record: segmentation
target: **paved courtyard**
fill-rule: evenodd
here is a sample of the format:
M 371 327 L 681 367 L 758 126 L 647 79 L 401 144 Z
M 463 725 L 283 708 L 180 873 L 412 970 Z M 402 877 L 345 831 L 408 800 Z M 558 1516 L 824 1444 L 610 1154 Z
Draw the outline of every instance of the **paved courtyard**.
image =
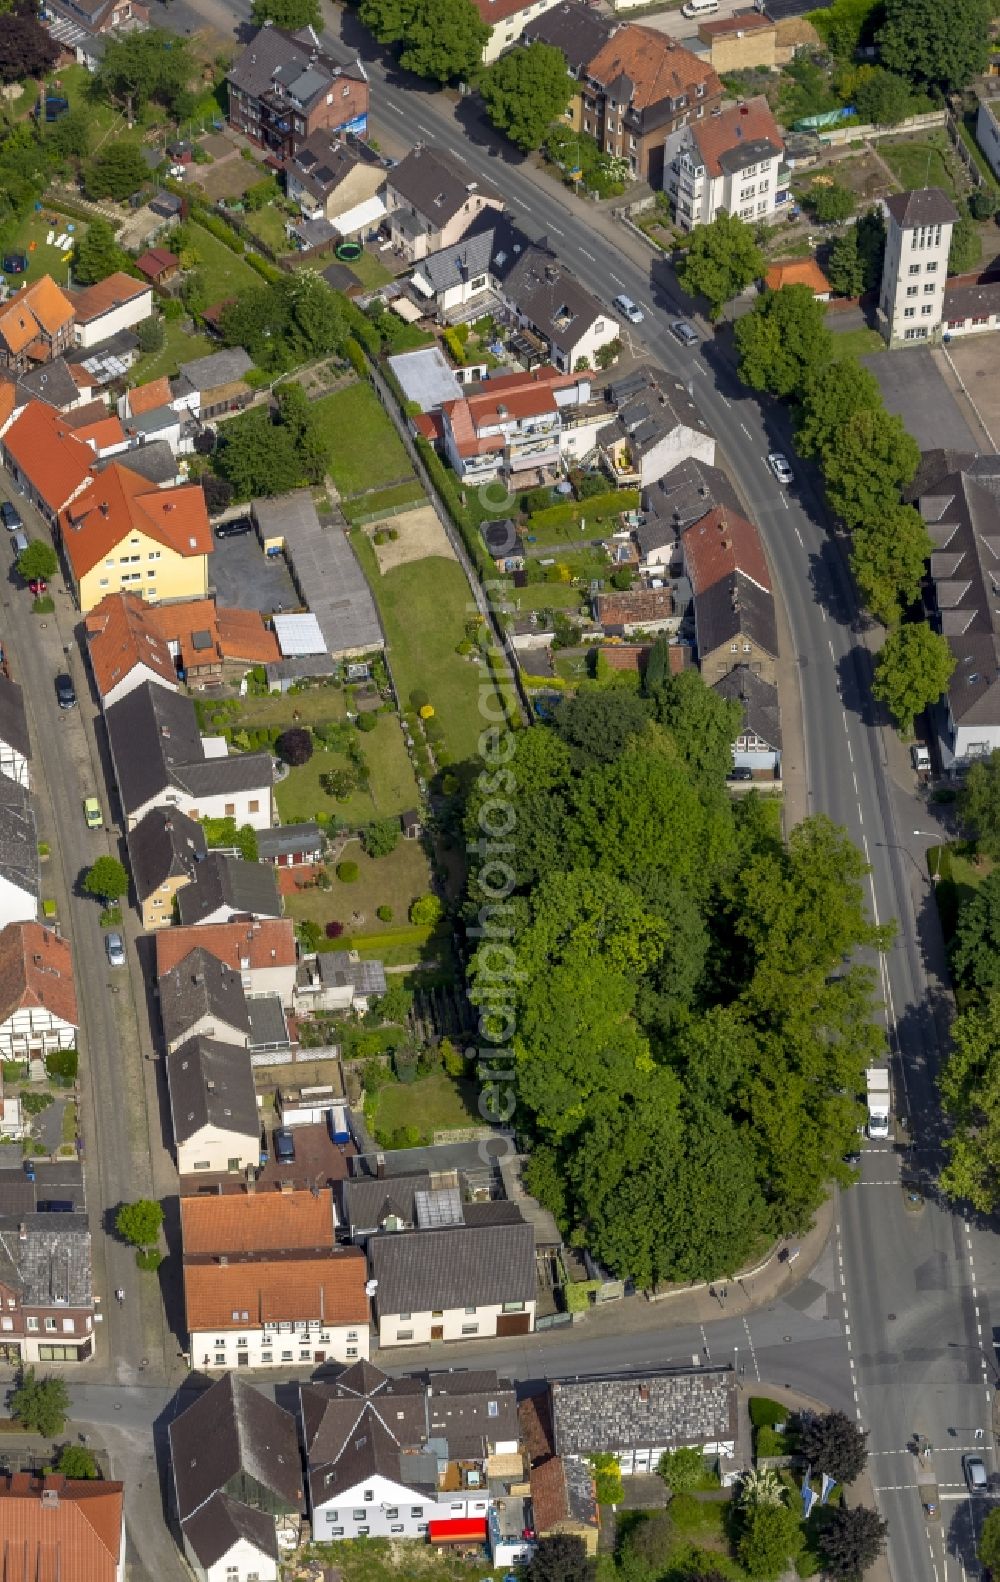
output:
M 259 610 L 266 617 L 277 611 L 293 611 L 302 607 L 284 556 L 265 557 L 256 533 L 252 532 L 240 536 L 226 539 L 213 538 L 214 550 L 209 561 L 209 579 L 221 606 Z
M 995 333 L 983 333 L 952 341 L 935 356 L 947 366 L 949 359 L 954 371 L 968 392 L 988 433 L 990 448 L 995 451 L 1000 443 L 1000 382 L 996 378 L 997 359 L 1000 354 L 1000 337 Z M 977 437 L 976 449 L 983 449 L 983 437 Z
M 966 451 L 982 449 L 982 442 L 971 429 L 964 412 L 943 374 L 935 352 L 924 346 L 877 353 L 861 359 L 878 380 L 887 409 L 901 416 L 909 433 L 915 438 L 922 450 L 943 447 Z

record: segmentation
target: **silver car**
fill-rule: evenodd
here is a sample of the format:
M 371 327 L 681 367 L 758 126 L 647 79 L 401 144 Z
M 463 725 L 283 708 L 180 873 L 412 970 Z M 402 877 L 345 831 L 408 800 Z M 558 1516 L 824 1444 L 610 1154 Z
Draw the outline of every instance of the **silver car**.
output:
M 644 319 L 644 314 L 641 308 L 625 293 L 621 293 L 613 300 L 613 307 L 618 311 L 632 324 L 642 323 Z
M 121 934 L 116 931 L 110 931 L 105 936 L 105 947 L 109 965 L 113 967 L 123 967 L 127 964 L 123 940 Z
M 670 329 L 673 336 L 687 348 L 698 344 L 699 338 L 693 326 L 687 320 L 677 320 L 670 325 Z
M 780 484 L 787 486 L 793 481 L 793 472 L 785 456 L 781 453 L 770 453 L 767 458 L 767 463 L 774 476 Z

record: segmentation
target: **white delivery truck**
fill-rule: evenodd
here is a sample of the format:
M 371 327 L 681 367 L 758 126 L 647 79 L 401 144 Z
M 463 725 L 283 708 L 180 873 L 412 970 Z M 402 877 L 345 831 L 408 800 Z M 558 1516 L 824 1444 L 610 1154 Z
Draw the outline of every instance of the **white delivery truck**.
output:
M 867 1103 L 868 1113 L 867 1132 L 870 1139 L 889 1138 L 890 1110 L 890 1082 L 888 1070 L 883 1068 L 868 1068 L 866 1072 L 867 1086 Z

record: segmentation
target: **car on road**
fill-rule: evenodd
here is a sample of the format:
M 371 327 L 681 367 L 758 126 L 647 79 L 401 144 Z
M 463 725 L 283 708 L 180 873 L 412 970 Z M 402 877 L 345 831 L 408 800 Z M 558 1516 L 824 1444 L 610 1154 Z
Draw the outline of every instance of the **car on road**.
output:
M 277 1163 L 290 1163 L 295 1161 L 295 1145 L 292 1131 L 287 1128 L 276 1128 L 273 1133 L 274 1158 Z
M 246 535 L 252 530 L 252 524 L 249 518 L 242 517 L 217 524 L 214 530 L 216 538 L 223 539 Z
M 124 967 L 127 963 L 122 935 L 116 931 L 110 931 L 105 936 L 105 949 L 110 967 Z
M 988 1490 L 989 1482 L 984 1462 L 978 1454 L 965 1454 L 962 1459 L 962 1466 L 967 1485 L 971 1493 L 984 1492 Z
M 693 326 L 686 320 L 673 321 L 670 327 L 671 334 L 687 348 L 698 344 L 699 338 Z
M 14 532 L 23 528 L 23 522 L 15 506 L 10 501 L 3 501 L 0 505 L 0 518 L 7 531 Z
M 77 696 L 72 678 L 67 672 L 56 675 L 55 682 L 55 688 L 59 709 L 68 710 L 77 706 Z
M 783 485 L 789 485 L 793 480 L 793 471 L 786 457 L 781 453 L 770 453 L 767 458 L 767 464 L 777 481 Z
M 103 815 L 99 801 L 95 796 L 84 797 L 83 806 L 85 822 L 89 829 L 98 829 L 103 827 Z
M 621 293 L 613 299 L 613 307 L 629 322 L 633 324 L 643 323 L 644 314 L 641 308 L 625 293 Z

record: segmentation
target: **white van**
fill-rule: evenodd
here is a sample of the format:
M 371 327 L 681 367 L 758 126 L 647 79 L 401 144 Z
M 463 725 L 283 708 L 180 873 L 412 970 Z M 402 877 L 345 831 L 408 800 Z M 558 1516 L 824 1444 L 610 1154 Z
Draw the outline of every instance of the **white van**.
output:
M 689 0 L 681 7 L 681 15 L 687 19 L 692 19 L 704 17 L 717 13 L 719 9 L 719 0 Z

